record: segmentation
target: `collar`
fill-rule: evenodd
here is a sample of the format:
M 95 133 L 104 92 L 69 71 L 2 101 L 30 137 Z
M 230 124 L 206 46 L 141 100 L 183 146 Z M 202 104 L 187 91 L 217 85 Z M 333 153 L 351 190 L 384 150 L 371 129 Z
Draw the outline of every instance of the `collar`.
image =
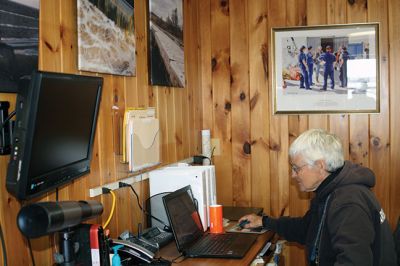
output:
M 339 174 L 343 168 L 343 166 L 339 168 L 334 172 L 332 173 L 327 177 L 324 180 L 318 187 L 316 191 L 316 194 L 319 195 L 324 193 L 320 193 L 325 190 L 325 189 Z

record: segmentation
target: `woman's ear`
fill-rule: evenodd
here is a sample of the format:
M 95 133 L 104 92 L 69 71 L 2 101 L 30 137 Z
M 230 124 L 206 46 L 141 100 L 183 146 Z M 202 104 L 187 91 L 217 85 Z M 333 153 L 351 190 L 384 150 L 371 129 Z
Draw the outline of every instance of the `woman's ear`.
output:
M 324 173 L 328 173 L 327 169 L 327 165 L 325 161 L 326 160 L 320 159 L 316 161 L 315 161 L 314 165 L 322 172 Z

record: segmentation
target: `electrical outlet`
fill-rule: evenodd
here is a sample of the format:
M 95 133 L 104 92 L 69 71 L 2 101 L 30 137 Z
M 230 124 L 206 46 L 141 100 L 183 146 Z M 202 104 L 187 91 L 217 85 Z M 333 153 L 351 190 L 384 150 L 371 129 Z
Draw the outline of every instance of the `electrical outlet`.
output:
M 213 151 L 213 156 L 219 156 L 221 155 L 220 144 L 220 140 L 217 138 L 212 138 L 211 141 L 211 149 L 215 151 Z

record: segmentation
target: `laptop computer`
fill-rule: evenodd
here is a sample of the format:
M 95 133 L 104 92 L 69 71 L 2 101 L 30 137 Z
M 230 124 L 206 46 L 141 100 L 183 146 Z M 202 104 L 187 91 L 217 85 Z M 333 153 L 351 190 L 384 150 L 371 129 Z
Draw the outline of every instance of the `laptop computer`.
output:
M 212 234 L 204 232 L 201 220 L 199 214 L 195 205 L 193 196 L 190 185 L 177 190 L 163 197 L 163 201 L 165 208 L 175 239 L 178 251 L 187 257 L 231 258 L 235 258 L 239 259 L 244 257 L 244 256 L 256 240 L 257 235 L 237 233 L 216 234 Z

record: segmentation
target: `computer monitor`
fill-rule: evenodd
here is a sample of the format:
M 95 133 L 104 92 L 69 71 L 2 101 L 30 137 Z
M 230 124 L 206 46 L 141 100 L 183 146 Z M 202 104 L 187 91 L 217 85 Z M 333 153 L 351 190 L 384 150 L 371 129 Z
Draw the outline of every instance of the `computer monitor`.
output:
M 86 76 L 38 71 L 32 74 L 29 86 L 21 87 L 18 93 L 16 105 L 16 120 L 12 143 L 12 151 L 7 173 L 6 187 L 9 192 L 19 199 L 29 199 L 43 194 L 80 176 L 89 173 L 94 138 L 103 82 L 101 77 Z

